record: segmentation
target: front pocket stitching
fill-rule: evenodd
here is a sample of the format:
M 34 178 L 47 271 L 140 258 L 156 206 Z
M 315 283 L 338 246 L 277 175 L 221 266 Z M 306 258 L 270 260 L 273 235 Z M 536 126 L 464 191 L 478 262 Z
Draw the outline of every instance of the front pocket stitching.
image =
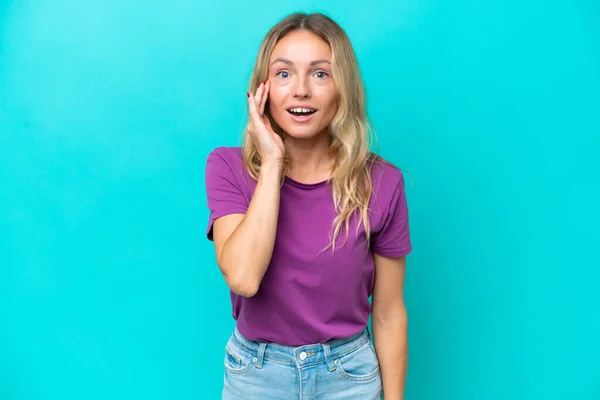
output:
M 344 377 L 350 379 L 354 381 L 361 381 L 363 382 L 372 380 L 379 375 L 379 366 L 372 372 L 366 375 L 352 375 L 348 373 L 344 370 L 341 362 L 338 362 L 337 366 L 338 366 L 339 373 Z
M 237 356 L 231 351 L 230 351 L 228 347 L 226 347 L 225 350 L 227 354 L 228 354 L 235 359 L 238 364 L 241 364 L 241 358 Z
M 234 368 L 230 367 L 227 363 L 224 363 L 224 368 L 229 372 L 235 374 L 239 374 L 247 371 L 252 366 L 252 362 L 249 362 L 247 366 L 238 368 Z M 226 353 L 227 353 L 237 360 L 240 365 L 241 363 L 241 358 L 232 353 L 227 347 L 226 349 Z

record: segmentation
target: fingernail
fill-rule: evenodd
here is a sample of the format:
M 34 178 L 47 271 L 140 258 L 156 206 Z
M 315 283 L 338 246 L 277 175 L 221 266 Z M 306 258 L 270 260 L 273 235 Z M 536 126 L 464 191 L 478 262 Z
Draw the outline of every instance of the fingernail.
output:
M 268 80 L 268 77 L 264 82 L 265 86 Z
M 250 92 L 247 92 L 247 96 L 249 99 L 250 95 Z

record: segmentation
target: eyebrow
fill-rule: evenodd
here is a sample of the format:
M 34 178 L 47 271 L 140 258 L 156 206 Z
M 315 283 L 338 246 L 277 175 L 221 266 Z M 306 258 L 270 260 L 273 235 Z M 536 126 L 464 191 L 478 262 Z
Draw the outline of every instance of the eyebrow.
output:
M 270 64 L 272 65 L 276 63 L 277 62 L 282 62 L 291 65 L 293 65 L 293 62 L 288 59 L 282 58 L 277 58 Z M 325 63 L 331 64 L 331 62 L 327 60 L 323 59 L 319 60 L 315 60 L 310 63 L 310 66 L 313 66 L 318 64 Z

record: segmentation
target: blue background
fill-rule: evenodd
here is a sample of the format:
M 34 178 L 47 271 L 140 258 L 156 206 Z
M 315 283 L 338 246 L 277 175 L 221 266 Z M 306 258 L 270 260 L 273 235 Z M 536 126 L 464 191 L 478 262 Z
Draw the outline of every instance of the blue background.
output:
M 600 114 L 600 3 L 592 0 L 534 1 L 501 0 L 254 2 L 42 0 L 0 2 L 0 399 L 216 399 L 220 396 L 224 345 L 233 327 L 228 292 L 216 265 L 212 244 L 204 238 L 207 219 L 203 176 L 206 156 L 217 145 L 237 145 L 246 119 L 246 88 L 258 46 L 268 28 L 292 11 L 325 11 L 342 25 L 354 43 L 367 87 L 369 111 L 378 133 L 380 153 L 405 170 L 413 241 L 405 287 L 409 319 L 410 357 L 406 400 L 447 399 L 600 399 L 600 263 L 598 258 Z

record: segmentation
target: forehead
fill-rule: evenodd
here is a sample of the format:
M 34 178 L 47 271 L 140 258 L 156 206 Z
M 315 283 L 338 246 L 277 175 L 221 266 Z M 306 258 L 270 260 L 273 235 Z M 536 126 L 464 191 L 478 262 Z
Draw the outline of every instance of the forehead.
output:
M 331 49 L 328 43 L 315 34 L 306 30 L 298 30 L 289 33 L 279 40 L 272 53 L 270 59 L 270 63 L 279 58 L 283 58 L 291 60 L 295 64 L 309 64 L 312 60 L 323 59 L 331 61 Z

